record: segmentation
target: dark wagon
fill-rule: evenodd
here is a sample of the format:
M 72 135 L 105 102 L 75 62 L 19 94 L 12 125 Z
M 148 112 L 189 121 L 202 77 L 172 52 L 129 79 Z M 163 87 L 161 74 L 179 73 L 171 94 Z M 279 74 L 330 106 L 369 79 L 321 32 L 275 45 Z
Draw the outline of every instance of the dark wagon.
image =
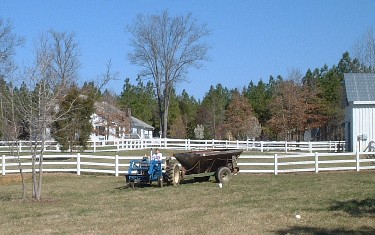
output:
M 232 174 L 236 174 L 239 170 L 237 166 L 237 159 L 244 150 L 216 149 L 208 150 L 193 151 L 181 153 L 174 154 L 174 156 L 179 163 L 180 163 L 181 167 L 176 163 L 172 163 L 171 159 L 167 159 L 166 166 L 166 181 L 175 185 L 180 183 L 181 180 L 185 179 L 186 176 L 192 176 L 197 181 L 209 181 L 210 176 L 214 175 L 217 182 L 222 183 L 228 182 L 230 179 Z

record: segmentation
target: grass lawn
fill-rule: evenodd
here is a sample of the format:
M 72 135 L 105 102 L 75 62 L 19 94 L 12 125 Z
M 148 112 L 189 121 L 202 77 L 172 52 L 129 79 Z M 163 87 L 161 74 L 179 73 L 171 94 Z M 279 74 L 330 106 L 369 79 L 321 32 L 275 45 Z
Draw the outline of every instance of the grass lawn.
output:
M 363 171 L 361 172 L 339 172 L 268 175 L 240 174 L 234 177 L 220 189 L 212 177 L 211 182 L 187 182 L 176 187 L 171 186 L 160 188 L 155 183 L 151 186 L 133 189 L 126 187 L 123 177 L 97 175 L 45 174 L 43 184 L 43 201 L 37 202 L 29 200 L 21 201 L 21 183 L 18 175 L 8 175 L 0 177 L 0 234 L 233 234 L 375 234 L 375 171 Z M 27 175 L 29 198 L 31 188 L 30 175 Z M 295 214 L 300 214 L 301 218 L 297 219 Z

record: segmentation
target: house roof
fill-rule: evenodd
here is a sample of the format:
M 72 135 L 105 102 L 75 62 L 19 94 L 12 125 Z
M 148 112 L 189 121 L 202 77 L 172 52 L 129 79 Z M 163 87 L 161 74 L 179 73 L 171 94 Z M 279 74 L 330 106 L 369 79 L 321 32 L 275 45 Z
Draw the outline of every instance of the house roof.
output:
M 375 73 L 347 73 L 345 74 L 344 74 L 346 93 L 348 102 L 363 101 L 375 101 Z
M 154 128 L 154 127 L 144 122 L 139 119 L 132 116 L 131 117 L 131 126 L 134 127 L 140 127 L 145 129 L 149 129 L 153 130 Z
M 102 113 L 109 113 L 116 114 L 116 117 L 119 118 L 127 115 L 127 113 L 122 111 L 116 107 L 106 102 L 95 102 L 95 108 L 97 112 Z M 131 116 L 131 127 L 139 127 L 145 129 L 154 130 L 154 127 L 135 117 Z

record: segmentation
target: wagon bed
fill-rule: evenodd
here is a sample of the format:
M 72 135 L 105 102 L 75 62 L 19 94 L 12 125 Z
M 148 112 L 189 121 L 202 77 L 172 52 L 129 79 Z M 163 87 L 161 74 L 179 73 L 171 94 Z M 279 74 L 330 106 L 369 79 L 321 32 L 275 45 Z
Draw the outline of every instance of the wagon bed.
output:
M 181 165 L 183 169 L 182 170 L 186 175 L 193 174 L 207 173 L 211 172 L 215 172 L 221 167 L 227 166 L 233 173 L 238 171 L 237 163 L 237 159 L 244 150 L 213 149 L 211 150 L 204 150 L 187 152 L 174 154 L 174 156 Z

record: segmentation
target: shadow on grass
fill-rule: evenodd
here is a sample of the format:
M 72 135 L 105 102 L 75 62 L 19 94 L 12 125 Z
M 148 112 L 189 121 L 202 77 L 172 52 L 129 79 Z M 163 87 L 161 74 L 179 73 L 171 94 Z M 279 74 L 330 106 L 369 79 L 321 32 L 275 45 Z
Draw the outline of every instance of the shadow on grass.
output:
M 142 184 L 136 183 L 134 186 L 134 188 L 159 188 L 159 187 L 154 181 L 151 185 L 146 183 L 140 183 Z M 217 182 L 211 181 L 197 181 L 197 180 L 193 178 L 188 178 L 190 179 L 185 179 L 180 182 L 181 186 L 183 184 L 190 184 L 208 182 L 215 183 Z M 117 187 L 114 189 L 119 190 L 123 190 L 132 189 L 129 183 L 125 183 L 124 186 Z M 163 183 L 163 187 L 175 187 L 171 184 Z
M 335 229 L 327 229 L 310 227 L 296 226 L 291 228 L 284 230 L 275 231 L 276 234 L 295 234 L 316 235 L 370 235 L 375 234 L 375 230 L 372 228 L 364 227 L 359 230 L 353 231 L 355 230 Z
M 0 201 L 10 201 L 14 199 L 8 195 L 1 195 L 0 197 Z
M 332 211 L 343 211 L 353 216 L 359 217 L 364 216 L 375 216 L 375 199 L 367 198 L 369 199 L 359 200 L 339 201 L 334 201 L 332 206 L 329 209 Z

